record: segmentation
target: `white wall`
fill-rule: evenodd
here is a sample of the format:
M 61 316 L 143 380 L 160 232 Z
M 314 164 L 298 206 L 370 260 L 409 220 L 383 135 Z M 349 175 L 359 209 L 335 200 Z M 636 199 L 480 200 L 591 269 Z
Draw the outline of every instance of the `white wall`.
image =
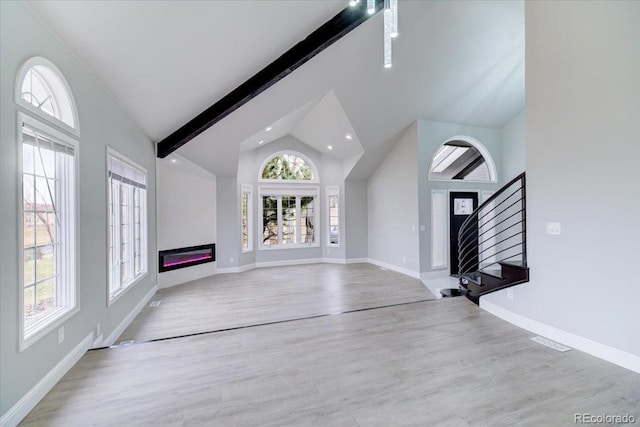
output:
M 506 298 L 506 292 L 491 294 L 481 299 L 510 313 L 586 339 L 613 350 L 635 355 L 636 367 L 640 370 L 640 309 L 640 286 L 634 272 L 640 262 L 640 200 L 638 188 L 640 163 L 640 2 L 526 2 L 526 139 L 528 247 L 531 282 L 515 288 L 513 301 Z M 545 222 L 561 222 L 561 236 L 546 235 Z
M 157 159 L 157 213 L 158 235 L 158 249 L 162 250 L 216 243 L 216 177 L 199 166 L 180 156 L 174 154 L 164 159 Z M 158 274 L 158 286 L 162 288 L 182 283 L 215 274 L 217 262 L 213 262 L 161 273 Z
M 418 207 L 417 127 L 414 122 L 401 137 L 368 181 L 367 201 L 368 205 L 368 257 L 375 261 L 419 274 Z
M 11 408 L 75 348 L 90 338 L 98 322 L 105 337 L 110 335 L 149 293 L 153 291 L 157 278 L 156 243 L 155 156 L 153 143 L 132 121 L 116 102 L 58 38 L 48 30 L 23 2 L 1 2 L 0 7 L 0 149 L 0 289 L 0 413 L 6 416 Z M 18 282 L 18 229 L 20 221 L 18 214 L 19 200 L 17 122 L 18 108 L 14 102 L 16 78 L 20 65 L 28 58 L 37 55 L 46 57 L 60 69 L 69 84 L 78 108 L 80 131 L 79 147 L 78 198 L 78 275 L 80 311 L 64 323 L 64 342 L 57 344 L 57 331 L 53 331 L 22 352 L 18 351 L 19 315 L 18 298 L 21 286 Z M 106 147 L 111 147 L 148 170 L 148 275 L 107 308 L 107 206 Z
M 526 163 L 525 138 L 525 112 L 523 111 L 512 119 L 502 130 L 502 170 L 500 182 L 505 184 L 520 174 L 525 171 Z

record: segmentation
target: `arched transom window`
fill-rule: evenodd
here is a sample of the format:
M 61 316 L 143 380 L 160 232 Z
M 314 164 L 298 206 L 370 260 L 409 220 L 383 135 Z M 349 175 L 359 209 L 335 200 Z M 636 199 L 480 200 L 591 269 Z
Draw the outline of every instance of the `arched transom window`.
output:
M 72 129 L 77 129 L 77 116 L 69 88 L 56 67 L 44 58 L 35 57 L 28 60 L 23 66 L 19 76 L 19 83 L 17 97 L 19 103 L 43 117 L 55 123 L 59 122 Z
M 314 168 L 311 164 L 303 158 L 295 154 L 289 153 L 279 153 L 268 160 L 261 170 L 261 180 L 276 180 L 299 181 L 316 181 L 316 175 L 314 172 Z
M 451 138 L 441 145 L 434 155 L 431 164 L 429 176 L 429 180 L 462 180 L 478 182 L 497 182 L 497 175 L 495 165 L 487 149 L 478 141 L 473 138 L 466 136 L 459 136 Z

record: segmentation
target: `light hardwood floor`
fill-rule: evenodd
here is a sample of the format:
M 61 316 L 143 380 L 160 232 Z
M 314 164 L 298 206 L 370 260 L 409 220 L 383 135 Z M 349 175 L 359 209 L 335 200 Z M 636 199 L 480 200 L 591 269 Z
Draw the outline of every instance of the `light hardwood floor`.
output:
M 133 426 L 137 425 L 198 426 L 574 426 L 574 413 L 609 414 L 631 414 L 640 421 L 640 375 L 574 350 L 562 354 L 529 340 L 530 334 L 490 315 L 462 297 L 407 304 L 139 344 L 88 352 L 25 419 L 22 425 L 67 426 Z M 290 274 L 308 277 L 322 273 L 323 266 L 289 267 Z M 228 300 L 251 298 L 252 294 L 234 293 L 243 287 L 229 286 L 224 293 Z M 398 284 L 389 281 L 386 292 L 403 294 L 412 283 Z M 270 288 L 274 299 L 279 299 L 279 282 L 264 281 L 261 286 Z M 354 271 L 368 270 L 373 282 L 380 273 L 373 267 L 355 267 Z M 419 300 L 428 295 L 415 291 Z M 181 313 L 187 319 L 190 311 Z
M 256 269 L 239 274 L 223 274 L 209 277 L 158 291 L 151 301 L 162 301 L 158 307 L 145 307 L 119 338 L 117 343 L 130 340 L 143 341 L 210 331 L 328 314 L 434 298 L 433 294 L 427 290 L 420 280 L 366 263 L 349 265 L 321 264 Z

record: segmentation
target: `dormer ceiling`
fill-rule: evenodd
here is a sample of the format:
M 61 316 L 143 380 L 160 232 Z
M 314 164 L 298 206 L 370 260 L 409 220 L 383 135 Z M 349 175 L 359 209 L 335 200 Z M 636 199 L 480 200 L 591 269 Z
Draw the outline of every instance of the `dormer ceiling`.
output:
M 524 108 L 524 2 L 443 2 L 399 0 L 400 37 L 393 43 L 394 67 L 389 69 L 382 68 L 382 15 L 377 14 L 286 77 L 179 149 L 178 153 L 217 175 L 235 176 L 239 152 L 268 127 L 282 124 L 291 135 L 322 152 L 346 133 L 344 126 L 350 128 L 363 152 L 350 177 L 365 178 L 376 168 L 375 158 L 412 122 L 420 118 L 474 125 L 501 128 Z M 29 2 L 32 8 L 52 27 L 102 83 L 109 89 L 145 132 L 157 142 L 203 111 L 343 9 L 347 1 L 263 1 L 167 2 Z M 354 158 L 348 148 L 330 154 L 342 158 Z

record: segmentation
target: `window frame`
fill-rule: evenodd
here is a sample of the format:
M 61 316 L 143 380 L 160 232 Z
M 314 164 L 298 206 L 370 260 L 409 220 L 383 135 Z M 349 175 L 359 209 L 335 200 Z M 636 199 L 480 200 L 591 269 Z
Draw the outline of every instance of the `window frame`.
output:
M 17 123 L 18 163 L 18 200 L 23 200 L 17 207 L 19 221 L 18 230 L 19 234 L 18 247 L 18 278 L 19 352 L 23 351 L 63 324 L 70 318 L 80 311 L 79 267 L 80 263 L 78 234 L 79 224 L 79 181 L 78 177 L 79 165 L 79 141 L 60 131 L 36 117 L 19 111 Z M 60 286 L 65 287 L 60 292 L 64 292 L 65 306 L 52 311 L 26 327 L 24 307 L 24 203 L 23 184 L 24 179 L 23 160 L 23 124 L 62 144 L 71 146 L 74 151 L 72 163 L 73 182 L 66 184 L 66 191 L 73 192 L 73 200 L 65 206 L 63 217 L 66 229 L 63 234 L 66 234 L 64 247 L 61 251 L 61 258 L 60 263 L 64 265 L 64 276 L 66 280 Z
M 253 238 L 254 240 L 253 231 L 253 185 L 242 184 L 241 189 L 240 208 L 241 216 L 241 252 L 244 253 L 253 252 Z M 242 239 L 244 228 L 242 221 L 244 220 L 243 208 L 245 193 L 247 196 L 246 217 L 247 231 L 247 248 L 244 247 L 244 243 Z
M 342 221 L 341 208 L 342 205 L 340 195 L 340 190 L 339 186 L 327 186 L 325 190 L 326 208 L 326 231 L 327 229 L 326 238 L 327 236 L 326 243 L 327 247 L 341 247 L 342 237 L 342 229 L 341 225 Z M 338 215 L 337 213 L 338 222 L 337 226 L 338 238 L 338 243 L 331 243 L 331 226 L 332 228 L 331 219 L 331 199 L 336 197 L 337 201 L 337 207 Z
M 74 96 L 66 80 L 60 70 L 50 61 L 42 57 L 37 56 L 27 59 L 21 66 L 16 78 L 15 93 L 15 103 L 24 109 L 31 115 L 33 115 L 47 123 L 55 126 L 77 137 L 81 136 L 80 135 L 79 119 Z M 48 114 L 22 98 L 22 85 L 27 74 L 32 68 L 38 66 L 42 66 L 47 68 L 55 74 L 59 81 L 68 98 L 73 119 L 73 126 L 71 126 L 55 116 Z
M 105 177 L 107 214 L 106 229 L 106 237 L 107 249 L 106 253 L 107 279 L 106 293 L 107 307 L 111 306 L 131 289 L 149 275 L 148 230 L 148 170 L 111 147 L 107 145 L 105 159 Z M 140 221 L 140 267 L 144 269 L 141 274 L 135 276 L 135 232 L 134 228 L 135 216 L 135 206 L 131 204 L 128 215 L 131 220 L 131 226 L 129 231 L 130 245 L 130 261 L 133 274 L 131 279 L 124 284 L 120 283 L 119 289 L 112 293 L 112 267 L 109 259 L 111 247 L 111 205 L 109 201 L 112 189 L 109 174 L 109 161 L 110 157 L 143 173 L 145 181 L 144 196 L 139 198 L 141 204 Z M 134 190 L 130 195 L 129 201 L 135 201 L 135 189 L 128 183 L 125 191 Z M 118 185 L 118 194 L 113 203 L 119 202 L 123 184 L 121 181 Z M 113 245 L 118 246 L 120 242 L 119 237 L 113 241 Z M 122 223 L 119 219 L 117 226 L 119 230 Z M 117 272 L 121 279 L 121 271 L 118 267 Z M 120 212 L 120 202 L 116 211 Z M 114 235 L 119 236 L 117 231 Z
M 264 245 L 262 236 L 257 246 L 260 251 L 264 250 L 268 251 L 273 250 L 296 249 L 320 247 L 319 229 L 318 225 L 320 219 L 319 204 L 320 197 L 318 185 L 309 185 L 286 184 L 282 185 L 268 185 L 258 187 L 258 193 L 259 201 L 257 211 L 258 216 L 257 220 L 263 225 L 264 206 L 263 197 L 276 197 L 278 201 L 276 211 L 277 211 L 278 231 L 278 243 L 274 245 Z M 313 197 L 314 201 L 314 220 L 315 224 L 313 236 L 314 236 L 314 241 L 310 243 L 300 243 L 300 242 L 289 244 L 282 243 L 282 206 L 281 201 L 282 197 L 296 197 L 296 238 L 301 235 L 301 212 L 300 199 L 303 197 Z M 286 183 L 291 181 L 280 181 Z M 263 228 L 261 226 L 261 237 Z

